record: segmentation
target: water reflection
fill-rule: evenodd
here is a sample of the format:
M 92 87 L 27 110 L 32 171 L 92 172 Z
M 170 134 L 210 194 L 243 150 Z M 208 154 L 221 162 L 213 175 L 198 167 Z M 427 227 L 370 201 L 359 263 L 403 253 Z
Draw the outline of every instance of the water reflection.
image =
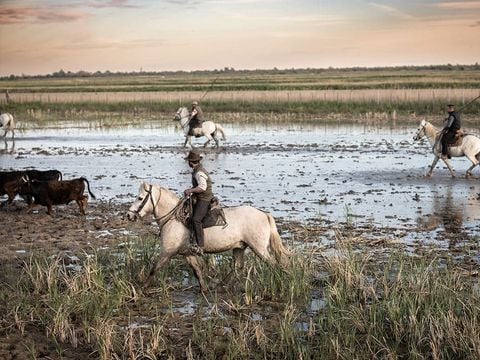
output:
M 449 246 L 454 246 L 458 240 L 466 240 L 469 236 L 464 225 L 464 221 L 467 215 L 466 213 L 467 207 L 466 208 L 467 199 L 454 198 L 455 191 L 454 184 L 450 184 L 444 192 L 439 192 L 444 194 L 442 195 L 436 195 L 433 197 L 432 208 L 432 214 L 420 217 L 417 220 L 419 227 L 425 230 L 443 229 L 445 235 L 448 239 L 450 241 Z
M 0 149 L 0 154 L 13 154 L 15 151 L 15 142 L 14 138 L 11 142 L 7 141 L 5 138 L 5 145 L 3 149 Z M 9 144 L 10 143 L 10 146 Z

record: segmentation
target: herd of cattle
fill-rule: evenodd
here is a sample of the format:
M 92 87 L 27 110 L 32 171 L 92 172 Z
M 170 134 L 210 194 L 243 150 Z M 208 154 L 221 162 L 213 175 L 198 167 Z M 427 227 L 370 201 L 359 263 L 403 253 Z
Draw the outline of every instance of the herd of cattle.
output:
M 85 177 L 69 180 L 62 180 L 62 173 L 57 170 L 49 170 L 45 171 L 33 170 L 26 170 L 24 171 L 0 171 L 0 196 L 8 195 L 7 204 L 12 204 L 15 197 L 19 195 L 26 201 L 29 206 L 27 212 L 31 211 L 36 205 L 46 206 L 48 215 L 52 215 L 51 211 L 53 205 L 67 204 L 75 200 L 79 207 L 81 215 L 84 215 L 88 200 L 88 196 L 84 194 L 86 182 L 88 188 L 88 192 L 93 199 L 96 199 L 90 190 L 89 182 Z

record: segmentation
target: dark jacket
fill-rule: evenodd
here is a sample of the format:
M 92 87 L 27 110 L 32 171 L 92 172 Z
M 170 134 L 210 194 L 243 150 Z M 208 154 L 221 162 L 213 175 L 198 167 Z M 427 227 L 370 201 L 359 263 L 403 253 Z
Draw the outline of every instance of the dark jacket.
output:
M 195 174 L 199 171 L 201 171 L 207 175 L 207 189 L 203 192 L 195 194 L 198 200 L 201 200 L 210 202 L 213 197 L 214 197 L 212 189 L 212 182 L 208 172 L 204 169 L 202 165 L 199 165 L 199 166 L 195 168 L 192 174 L 192 183 L 193 187 L 197 187 L 198 183 L 195 177 Z
M 461 128 L 461 121 L 460 114 L 454 111 L 450 113 L 449 114 L 445 128 L 447 130 L 450 132 L 455 132 Z

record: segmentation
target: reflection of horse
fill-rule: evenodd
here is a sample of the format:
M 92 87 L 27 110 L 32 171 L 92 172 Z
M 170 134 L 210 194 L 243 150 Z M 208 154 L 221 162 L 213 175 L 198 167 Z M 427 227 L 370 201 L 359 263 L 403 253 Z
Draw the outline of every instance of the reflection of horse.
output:
M 196 128 L 192 131 L 195 137 L 200 137 L 204 136 L 208 139 L 204 146 L 205 148 L 209 142 L 213 140 L 215 141 L 217 147 L 219 147 L 219 141 L 218 143 L 217 133 L 220 132 L 224 141 L 226 137 L 224 130 L 222 126 L 211 121 L 203 121 L 201 128 Z M 191 135 L 189 135 L 189 110 L 185 107 L 180 107 L 176 112 L 174 120 L 179 121 L 181 125 L 185 132 L 186 139 L 184 145 L 185 148 L 188 143 L 192 148 L 191 139 Z
M 426 120 L 422 120 L 414 138 L 414 141 L 418 140 L 425 136 L 432 146 L 432 150 L 435 157 L 427 176 L 431 176 L 432 172 L 440 158 L 444 161 L 453 177 L 455 177 L 455 173 L 448 159 L 443 157 L 441 153 L 441 146 L 440 142 L 441 130 L 438 129 Z M 473 135 L 465 135 L 460 146 L 454 146 L 450 147 L 450 153 L 452 157 L 460 157 L 465 156 L 472 162 L 472 166 L 467 170 L 466 175 L 468 177 L 472 176 L 472 169 L 480 163 L 480 138 Z
M 233 249 L 233 266 L 235 270 L 243 268 L 243 258 L 245 250 L 248 246 L 257 255 L 265 261 L 272 264 L 275 257 L 281 264 L 285 263 L 288 252 L 284 247 L 278 233 L 274 218 L 269 214 L 249 206 L 238 206 L 224 209 L 227 227 L 215 226 L 204 229 L 205 234 L 204 253 L 220 253 Z M 172 191 L 157 185 L 141 183 L 137 200 L 133 203 L 128 211 L 127 215 L 130 220 L 134 220 L 152 213 L 161 228 L 160 233 L 160 244 L 162 251 L 161 255 L 156 261 L 146 280 L 146 285 L 150 284 L 156 271 L 166 264 L 173 256 L 178 254 L 183 255 L 188 264 L 192 267 L 203 292 L 206 288 L 202 275 L 199 260 L 190 250 L 190 230 L 171 214 L 180 200 Z
M 0 115 L 0 127 L 4 129 L 4 134 L 3 136 L 6 141 L 6 136 L 9 131 L 12 132 L 12 139 L 14 138 L 15 132 L 15 123 L 13 117 L 10 113 L 4 113 Z
M 445 231 L 445 237 L 449 242 L 449 247 L 454 247 L 458 240 L 466 240 L 470 236 L 466 233 L 463 225 L 464 219 L 468 217 L 467 213 L 468 209 L 462 200 L 456 202 L 453 196 L 454 192 L 452 186 L 449 186 L 444 194 L 440 195 L 436 194 L 433 198 L 433 213 L 426 216 L 419 217 L 417 220 L 419 226 L 424 230 L 432 231 L 442 226 L 442 224 Z

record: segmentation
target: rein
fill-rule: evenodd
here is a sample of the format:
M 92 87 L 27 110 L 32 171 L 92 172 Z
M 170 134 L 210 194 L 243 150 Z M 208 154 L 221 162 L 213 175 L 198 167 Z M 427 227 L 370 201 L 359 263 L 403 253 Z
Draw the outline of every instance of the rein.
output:
M 139 213 L 143 208 L 146 204 L 149 198 L 151 199 L 153 210 L 155 210 L 155 205 L 153 201 L 153 198 L 151 190 L 152 190 L 152 186 L 150 183 L 148 191 L 147 189 L 143 189 L 147 192 L 148 195 L 144 197 L 143 201 L 142 202 L 139 207 L 135 210 L 128 210 L 128 212 L 131 212 L 135 214 L 136 215 L 140 214 Z
M 182 127 L 183 128 L 187 128 L 185 127 L 189 126 L 190 120 L 189 118 L 182 126 L 182 120 L 189 117 L 188 113 L 187 111 L 187 115 L 183 116 L 181 114 L 182 111 L 180 109 L 178 112 L 177 110 L 176 116 Z
M 159 218 L 154 217 L 159 226 L 160 230 L 160 232 L 164 225 L 174 218 L 175 218 L 181 222 L 184 222 L 185 218 L 182 211 L 184 203 L 190 199 L 190 197 L 185 197 L 181 199 L 180 199 L 173 209 L 171 209 L 168 213 L 163 216 Z
M 192 208 L 192 204 L 191 197 L 184 197 L 179 200 L 175 207 L 171 209 L 168 213 L 159 218 L 155 217 L 155 209 L 156 207 L 153 199 L 152 190 L 152 186 L 150 183 L 148 190 L 144 189 L 147 193 L 139 207 L 135 210 L 127 210 L 137 215 L 138 215 L 150 198 L 152 205 L 154 218 L 157 222 L 161 231 L 164 225 L 174 217 L 181 222 L 185 223 L 186 218 L 191 212 Z M 189 205 L 188 212 L 182 211 L 184 203 L 189 200 Z M 157 203 L 160 201 L 160 197 L 159 200 Z

